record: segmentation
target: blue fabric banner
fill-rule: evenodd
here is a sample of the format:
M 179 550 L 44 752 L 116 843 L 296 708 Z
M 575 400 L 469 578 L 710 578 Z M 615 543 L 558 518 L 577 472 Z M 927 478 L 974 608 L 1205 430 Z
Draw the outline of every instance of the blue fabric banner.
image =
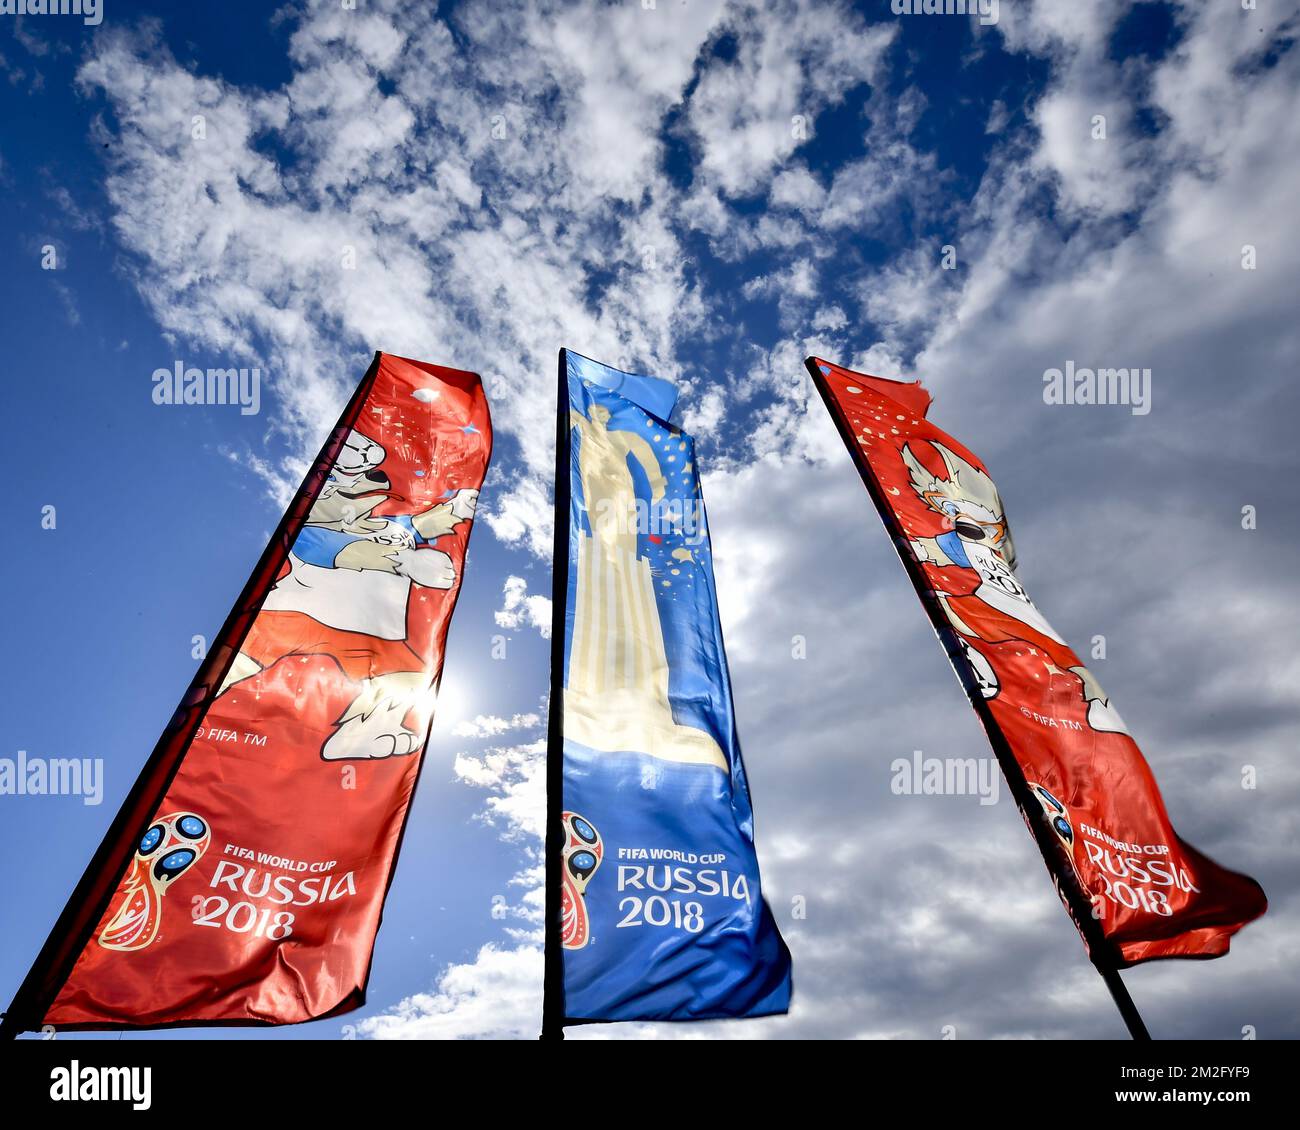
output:
M 791 988 L 790 957 L 761 893 L 749 796 L 736 731 L 693 439 L 667 422 L 677 397 L 668 381 L 624 373 L 566 351 L 570 423 L 569 546 L 563 709 L 563 806 L 562 927 L 565 1015 L 574 1020 L 651 1020 L 760 1016 L 787 1011 Z

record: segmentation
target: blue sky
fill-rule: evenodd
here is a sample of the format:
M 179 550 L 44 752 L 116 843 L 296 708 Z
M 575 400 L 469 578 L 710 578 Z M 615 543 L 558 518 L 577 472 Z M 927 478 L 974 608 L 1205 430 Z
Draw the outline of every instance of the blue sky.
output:
M 1103 678 L 1153 765 L 1182 836 L 1263 882 L 1273 905 L 1220 962 L 1135 970 L 1128 982 L 1157 1035 L 1296 1035 L 1295 603 L 1292 585 L 1297 256 L 1292 203 L 1300 159 L 1295 5 L 1003 2 L 994 26 L 958 16 L 894 16 L 888 4 L 436 4 L 408 0 L 180 6 L 105 0 L 104 22 L 4 17 L 0 32 L 0 248 L 9 441 L 18 475 L 3 566 L 9 604 L 2 755 L 104 758 L 104 804 L 67 797 L 0 797 L 5 924 L 0 993 L 15 987 L 192 673 L 191 637 L 216 631 L 322 435 L 376 348 L 484 373 L 497 427 L 496 453 L 447 654 L 444 691 L 362 1013 L 299 1030 L 223 1033 L 241 1038 L 533 1034 L 540 981 L 536 839 L 546 683 L 553 374 L 558 347 L 680 381 L 685 423 L 697 436 L 765 885 L 795 957 L 796 1002 L 789 1018 L 705 1029 L 713 1036 L 1022 1036 L 1122 1034 L 1009 801 L 892 796 L 887 766 L 898 755 L 987 756 L 987 749 L 802 368 L 809 352 L 887 376 L 921 377 L 937 395 L 931 416 L 987 459 L 1010 507 L 1026 585 L 1068 640 L 1108 639 Z M 1041 374 L 1065 363 L 1151 367 L 1152 411 L 1044 405 Z M 150 374 L 176 364 L 262 369 L 262 411 L 153 405 Z M 794 896 L 807 896 L 808 919 L 788 920 Z M 583 1036 L 647 1034 L 623 1025 Z

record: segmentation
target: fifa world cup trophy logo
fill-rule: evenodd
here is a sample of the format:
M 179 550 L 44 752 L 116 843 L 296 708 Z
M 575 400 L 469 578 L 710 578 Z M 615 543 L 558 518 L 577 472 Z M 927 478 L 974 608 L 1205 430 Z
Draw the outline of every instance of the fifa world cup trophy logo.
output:
M 173 882 L 190 869 L 206 851 L 210 841 L 210 830 L 207 822 L 196 814 L 185 812 L 161 817 L 152 824 L 140 839 L 122 890 L 122 902 L 98 937 L 99 946 L 113 950 L 132 951 L 144 949 L 155 939 L 161 924 L 163 897 Z
M 585 904 L 585 891 L 592 876 L 599 867 L 603 854 L 603 843 L 598 832 L 586 819 L 575 813 L 566 811 L 561 815 L 566 834 L 566 843 L 562 853 L 562 919 L 561 942 L 564 949 L 580 949 L 587 945 L 590 937 L 590 926 Z
M 1065 849 L 1081 889 L 1086 897 L 1090 892 L 1081 875 L 1075 862 L 1075 834 L 1066 806 L 1041 784 L 1029 782 L 1030 789 L 1042 807 L 1044 815 L 1056 836 Z

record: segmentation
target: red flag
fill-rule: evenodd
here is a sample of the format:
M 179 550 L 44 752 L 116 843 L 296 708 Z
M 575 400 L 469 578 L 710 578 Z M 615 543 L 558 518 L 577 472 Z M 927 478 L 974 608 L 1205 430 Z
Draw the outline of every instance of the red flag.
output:
M 109 1028 L 216 1023 L 283 1024 L 346 1012 L 363 1004 L 373 945 L 421 764 L 473 516 L 491 448 L 490 418 L 478 375 L 379 353 L 303 484 L 185 698 L 5 1018 L 7 1027 Z
M 1105 949 L 1092 956 L 1122 967 L 1162 957 L 1215 957 L 1227 952 L 1232 934 L 1266 910 L 1265 894 L 1253 880 L 1219 866 L 1176 836 L 1149 766 L 1103 687 L 1032 603 L 1015 573 L 1015 550 L 1000 496 L 984 465 L 969 450 L 925 419 L 931 397 L 919 384 L 884 380 L 811 358 L 806 362 L 1002 763 L 1007 778 L 1088 946 Z

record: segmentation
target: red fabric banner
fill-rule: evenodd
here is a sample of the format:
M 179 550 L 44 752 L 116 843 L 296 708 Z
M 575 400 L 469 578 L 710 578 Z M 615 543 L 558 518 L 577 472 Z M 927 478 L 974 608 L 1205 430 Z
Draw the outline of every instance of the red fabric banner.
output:
M 1059 883 L 1079 889 L 1099 929 L 1083 930 L 1114 949 L 1109 956 L 1120 967 L 1158 958 L 1219 956 L 1227 952 L 1232 934 L 1266 910 L 1265 894 L 1254 880 L 1219 866 L 1176 836 L 1149 766 L 1101 684 L 1035 607 L 1016 575 L 1014 546 L 999 493 L 978 457 L 924 418 L 932 398 L 918 383 L 902 383 L 858 373 L 812 357 L 807 364 L 1000 757 L 1017 794 L 1027 819 L 1047 824 L 1048 861 Z
M 294 502 L 174 723 L 151 759 L 125 809 L 96 861 L 121 876 L 61 984 L 59 946 L 67 969 L 67 939 L 51 938 L 46 970 L 33 969 L 26 1006 L 59 1028 L 110 1028 L 212 1023 L 284 1024 L 345 1012 L 362 1005 L 374 942 L 427 738 L 478 494 L 490 456 L 491 427 L 483 389 L 476 374 L 380 354 Z M 89 871 L 78 892 L 87 899 L 108 888 Z

